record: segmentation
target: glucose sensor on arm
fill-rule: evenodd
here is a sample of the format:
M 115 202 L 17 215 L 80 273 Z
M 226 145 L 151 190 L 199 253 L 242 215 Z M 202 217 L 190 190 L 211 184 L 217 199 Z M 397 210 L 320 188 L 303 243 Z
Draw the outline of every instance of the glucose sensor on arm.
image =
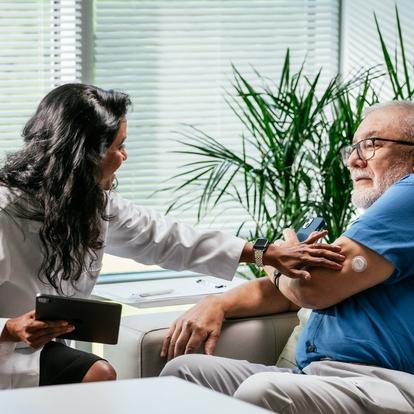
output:
M 366 270 L 367 266 L 367 260 L 362 256 L 355 256 L 352 260 L 352 269 L 356 272 L 362 272 Z

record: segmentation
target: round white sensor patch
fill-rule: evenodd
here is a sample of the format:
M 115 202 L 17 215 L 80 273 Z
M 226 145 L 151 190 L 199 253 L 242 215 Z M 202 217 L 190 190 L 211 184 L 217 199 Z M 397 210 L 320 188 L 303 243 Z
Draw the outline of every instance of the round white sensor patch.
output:
M 360 256 L 355 256 L 352 260 L 352 269 L 356 272 L 362 272 L 366 270 L 367 266 L 367 261 L 364 257 Z

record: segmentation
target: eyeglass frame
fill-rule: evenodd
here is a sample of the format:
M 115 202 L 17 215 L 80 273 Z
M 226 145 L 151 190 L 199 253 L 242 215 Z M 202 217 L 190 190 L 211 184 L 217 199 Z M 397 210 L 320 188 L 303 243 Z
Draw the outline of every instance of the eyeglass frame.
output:
M 347 163 L 353 151 L 355 150 L 357 151 L 357 155 L 360 160 L 367 161 L 371 160 L 375 155 L 376 152 L 375 147 L 375 141 L 392 142 L 403 145 L 414 146 L 414 142 L 403 141 L 399 140 L 388 139 L 379 137 L 370 137 L 361 140 L 354 144 L 344 147 L 340 150 L 342 159 L 345 164 Z M 360 147 L 361 143 L 367 141 L 372 141 L 373 149 L 373 154 L 369 158 L 365 158 L 361 156 Z M 349 151 L 349 155 L 345 158 L 345 153 Z

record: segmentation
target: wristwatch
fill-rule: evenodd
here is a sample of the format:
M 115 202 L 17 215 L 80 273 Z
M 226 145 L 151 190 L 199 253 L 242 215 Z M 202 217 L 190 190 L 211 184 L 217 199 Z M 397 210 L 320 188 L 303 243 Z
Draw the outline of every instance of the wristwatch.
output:
M 258 238 L 255 242 L 253 246 L 254 255 L 255 259 L 255 262 L 258 267 L 262 267 L 264 266 L 263 261 L 263 256 L 268 247 L 270 243 L 269 242 L 266 238 Z

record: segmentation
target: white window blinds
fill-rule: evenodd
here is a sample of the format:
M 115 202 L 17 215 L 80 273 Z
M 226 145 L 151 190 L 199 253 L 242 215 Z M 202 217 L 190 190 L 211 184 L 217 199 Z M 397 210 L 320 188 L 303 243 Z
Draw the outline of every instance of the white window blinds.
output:
M 354 71 L 361 67 L 368 67 L 380 64 L 384 62 L 374 18 L 375 13 L 389 52 L 394 60 L 394 51 L 398 43 L 398 38 L 395 8 L 397 5 L 402 28 L 406 55 L 411 68 L 414 60 L 414 27 L 412 23 L 414 19 L 414 4 L 412 0 L 384 0 L 380 1 L 370 0 L 360 1 L 344 0 L 342 7 L 343 22 L 342 27 L 343 40 L 342 49 L 342 72 L 346 74 Z M 381 99 L 388 99 L 392 96 L 389 82 L 381 78 L 376 84 L 377 90 L 381 92 Z M 402 72 L 401 63 L 398 67 Z
M 58 1 L 42 0 L 15 0 L 0 2 L 1 11 L 0 17 L 0 155 L 2 162 L 6 153 L 14 151 L 21 146 L 22 140 L 20 134 L 25 123 L 33 113 L 41 98 L 53 87 L 60 83 L 69 81 L 80 80 L 80 26 L 79 1 L 71 0 Z
M 129 127 L 127 144 L 128 160 L 118 173 L 120 193 L 134 202 L 165 210 L 172 198 L 168 192 L 152 193 L 162 187 L 165 180 L 179 172 L 178 167 L 190 159 L 171 152 L 183 148 L 175 140 L 180 137 L 173 132 L 183 130 L 182 123 L 195 125 L 223 143 L 234 148 L 240 145 L 241 122 L 231 113 L 224 100 L 224 89 L 231 91 L 232 63 L 250 80 L 255 80 L 254 69 L 277 82 L 287 47 L 291 49 L 292 64 L 296 69 L 307 55 L 306 73 L 314 74 L 322 67 L 325 82 L 338 71 L 338 54 L 339 3 L 335 0 L 154 0 L 124 1 L 94 0 L 94 48 L 93 82 L 102 87 L 123 90 L 131 95 L 134 106 L 129 115 Z M 224 211 L 217 210 L 206 220 L 207 224 L 217 215 L 214 226 L 234 232 L 245 218 L 243 210 L 229 204 Z M 180 218 L 194 223 L 196 209 L 181 214 Z

